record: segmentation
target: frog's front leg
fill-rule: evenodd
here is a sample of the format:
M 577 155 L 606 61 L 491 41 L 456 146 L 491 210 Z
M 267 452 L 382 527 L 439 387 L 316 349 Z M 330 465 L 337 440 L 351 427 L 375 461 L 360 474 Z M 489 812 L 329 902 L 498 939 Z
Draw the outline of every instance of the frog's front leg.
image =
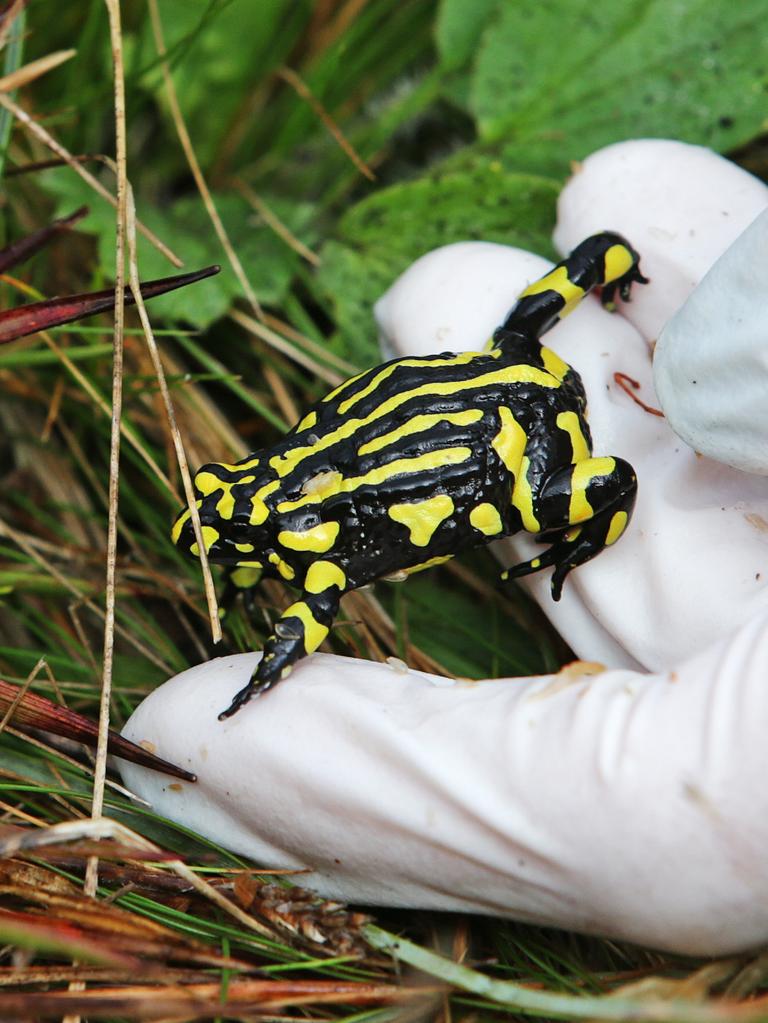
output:
M 564 579 L 572 569 L 590 560 L 606 547 L 616 542 L 625 530 L 630 519 L 636 498 L 637 482 L 634 471 L 627 461 L 612 457 L 590 457 L 556 470 L 547 479 L 537 495 L 531 495 L 524 518 L 524 528 L 550 538 L 547 534 L 554 534 L 554 543 L 540 555 L 507 570 L 501 576 L 503 581 L 521 577 L 551 566 L 556 566 L 550 583 L 553 600 L 559 600 Z M 513 503 L 520 503 L 513 491 Z
M 622 236 L 613 232 L 603 232 L 586 239 L 550 271 L 523 291 L 502 325 L 494 334 L 494 346 L 514 350 L 519 343 L 519 338 L 539 338 L 576 307 L 586 294 L 600 287 L 602 304 L 612 308 L 616 292 L 625 300 L 629 300 L 632 283 L 645 284 L 649 282 L 640 271 L 638 254 Z
M 286 676 L 296 661 L 317 649 L 329 633 L 331 625 L 339 609 L 340 598 L 346 587 L 346 576 L 340 567 L 328 561 L 319 560 L 312 563 L 306 573 L 301 599 L 289 606 L 282 614 L 265 644 L 262 658 L 246 686 L 236 694 L 229 707 L 218 716 L 221 721 L 233 715 L 252 698 L 272 688 Z

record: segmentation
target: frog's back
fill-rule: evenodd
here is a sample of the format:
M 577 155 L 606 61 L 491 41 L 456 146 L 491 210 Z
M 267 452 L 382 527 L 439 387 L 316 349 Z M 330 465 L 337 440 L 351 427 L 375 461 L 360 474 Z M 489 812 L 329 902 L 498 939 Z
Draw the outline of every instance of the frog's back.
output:
M 399 358 L 349 379 L 325 396 L 301 422 L 299 428 L 316 423 L 331 424 L 336 420 L 353 420 L 363 425 L 393 417 L 399 419 L 423 405 L 464 406 L 475 400 L 485 404 L 511 394 L 522 385 L 552 385 L 547 364 L 547 352 L 538 342 L 520 338 L 513 359 L 498 347 L 486 352 L 443 353 L 429 356 Z
M 316 477 L 336 472 L 346 480 L 376 477 L 376 486 L 397 475 L 391 463 L 401 463 L 404 474 L 452 465 L 451 450 L 468 447 L 478 455 L 499 429 L 499 407 L 512 407 L 523 431 L 528 431 L 540 405 L 561 386 L 561 380 L 545 367 L 537 344 L 534 360 L 509 362 L 499 350 L 398 359 L 346 381 L 314 406 L 289 435 L 275 445 L 268 463 L 282 480 L 281 493 L 301 491 Z M 480 469 L 475 457 L 471 471 Z M 443 470 L 443 483 L 450 485 Z
M 440 486 L 451 489 L 454 476 L 478 470 L 471 453 L 481 451 L 492 428 L 494 401 L 482 391 L 475 402 L 469 398 L 474 379 L 495 368 L 496 359 L 474 353 L 398 360 L 345 382 L 310 410 L 294 431 L 273 447 L 267 464 L 281 482 L 271 502 L 274 512 L 281 517 L 310 506 L 324 517 L 345 514 L 344 503 L 369 502 L 385 507 L 403 488 L 417 499 Z

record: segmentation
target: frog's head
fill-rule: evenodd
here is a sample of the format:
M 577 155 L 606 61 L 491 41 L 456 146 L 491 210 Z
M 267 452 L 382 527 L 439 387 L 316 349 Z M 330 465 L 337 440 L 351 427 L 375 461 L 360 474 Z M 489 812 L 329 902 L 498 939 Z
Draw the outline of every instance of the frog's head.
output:
M 209 560 L 217 563 L 234 565 L 258 559 L 259 553 L 270 547 L 275 530 L 271 515 L 263 498 L 279 485 L 266 477 L 262 479 L 255 467 L 256 459 L 251 457 L 251 461 L 234 465 L 212 463 L 202 466 L 193 479 L 195 502 L 200 519 L 205 550 Z M 184 507 L 176 518 L 171 533 L 172 541 L 186 553 L 198 558 L 200 553 L 192 522 L 189 507 Z

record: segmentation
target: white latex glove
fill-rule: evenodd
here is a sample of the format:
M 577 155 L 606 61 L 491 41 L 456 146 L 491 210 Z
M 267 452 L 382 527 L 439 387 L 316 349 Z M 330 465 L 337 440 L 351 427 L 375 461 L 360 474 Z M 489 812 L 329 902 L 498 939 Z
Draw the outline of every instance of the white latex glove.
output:
M 654 405 L 648 345 L 632 326 L 588 300 L 549 336 L 547 342 L 580 370 L 587 386 L 596 453 L 626 456 L 638 470 L 640 497 L 635 518 L 620 542 L 568 576 L 561 607 L 549 599 L 547 574 L 533 586 L 568 640 L 588 659 L 663 668 L 653 675 L 618 669 L 587 677 L 579 667 L 546 678 L 457 683 L 384 665 L 318 654 L 299 663 L 290 679 L 222 724 L 215 717 L 248 678 L 257 655 L 222 658 L 189 670 L 148 696 L 126 726 L 125 734 L 199 774 L 196 786 L 171 781 L 133 765 L 123 765 L 125 783 L 152 802 L 156 810 L 272 867 L 309 867 L 303 880 L 325 895 L 363 902 L 489 912 L 617 937 L 683 952 L 721 955 L 768 941 L 768 798 L 764 786 L 768 721 L 768 610 L 764 593 L 768 483 L 696 456 L 658 419 L 639 409 L 612 381 L 617 370 L 641 381 L 640 397 Z M 543 261 L 502 247 L 469 242 L 426 257 L 398 282 L 378 308 L 389 341 L 412 352 L 462 347 L 454 324 L 460 323 L 465 347 L 480 347 L 510 305 L 510 295 L 547 268 Z M 711 154 L 681 146 L 677 192 L 662 166 L 636 175 L 644 200 L 632 198 L 632 161 L 622 160 L 621 180 L 630 209 L 642 206 L 653 224 L 683 225 L 692 189 L 683 151 L 743 186 L 742 173 Z M 650 296 L 661 271 L 657 254 L 617 216 L 604 219 L 584 198 L 584 208 L 600 222 L 572 225 L 569 192 L 586 186 L 590 161 L 564 194 L 559 232 L 614 228 L 628 234 L 653 281 L 629 307 L 653 323 L 660 317 Z M 695 280 L 706 268 L 686 262 L 680 226 L 674 239 L 657 239 L 669 266 Z M 408 312 L 405 283 L 423 281 Z M 438 312 L 430 327 L 411 317 Z M 700 188 L 718 191 L 700 170 Z M 655 198 L 647 190 L 655 180 L 665 186 Z M 744 226 L 759 210 L 739 210 Z
M 697 451 L 744 471 L 768 475 L 768 413 L 765 406 L 768 393 L 768 289 L 765 282 L 768 265 L 768 211 L 764 211 L 730 249 L 722 256 L 681 309 L 665 324 L 654 353 L 654 378 L 661 403 L 671 427 Z
M 402 673 L 388 665 L 320 654 L 300 663 L 288 681 L 223 723 L 216 716 L 246 682 L 259 655 L 229 656 L 189 669 L 151 694 L 134 713 L 123 733 L 200 776 L 195 786 L 123 763 L 124 783 L 150 801 L 155 810 L 267 866 L 311 870 L 297 880 L 328 897 L 363 903 L 482 912 L 611 936 L 681 952 L 724 955 L 768 940 L 768 796 L 765 785 L 768 714 L 768 614 L 763 614 L 733 637 L 668 674 L 645 676 L 621 669 L 586 678 L 575 672 L 552 677 L 446 684 L 446 680 L 418 672 Z

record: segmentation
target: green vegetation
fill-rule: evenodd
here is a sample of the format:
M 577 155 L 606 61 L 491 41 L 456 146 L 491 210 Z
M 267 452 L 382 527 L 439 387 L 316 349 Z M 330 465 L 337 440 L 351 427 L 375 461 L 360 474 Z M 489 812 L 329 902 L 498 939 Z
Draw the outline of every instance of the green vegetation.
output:
M 191 142 L 223 224 L 259 306 L 254 307 L 218 239 L 179 141 L 146 0 L 126 0 L 122 5 L 129 177 L 139 217 L 190 269 L 221 262 L 222 274 L 149 304 L 190 465 L 235 458 L 265 444 L 336 379 L 379 360 L 371 304 L 411 261 L 434 246 L 472 237 L 518 245 L 550 256 L 556 197 L 573 161 L 610 142 L 647 135 L 676 137 L 738 154 L 760 172 L 768 76 L 764 5 L 757 0 L 630 0 L 613 6 L 580 0 L 528 4 L 494 0 L 158 0 L 170 70 Z M 249 1016 L 380 1021 L 427 1011 L 469 1020 L 518 1013 L 567 1017 L 567 1001 L 505 1004 L 494 988 L 432 970 L 469 993 L 398 1004 L 391 962 L 363 942 L 358 919 L 300 894 L 276 893 L 236 857 L 135 806 L 119 789 L 107 788 L 105 814 L 189 863 L 218 890 L 236 877 L 235 901 L 263 924 L 263 934 L 229 915 L 169 869 L 137 864 L 124 847 L 102 862 L 100 915 L 89 916 L 81 889 L 89 839 L 0 863 L 0 978 L 23 966 L 18 997 L 65 990 L 69 979 L 123 986 L 124 1000 L 100 1007 L 63 1000 L 49 1012 L 30 1000 L 29 1014 L 132 1020 L 153 1000 L 149 983 L 215 985 L 207 1006 L 223 993 L 261 1005 L 247 977 L 334 981 L 350 993 L 309 1006 L 300 983 Z M 112 316 L 103 316 L 0 348 L 0 677 L 40 693 L 96 719 L 101 681 L 108 507 Z M 212 654 L 199 569 L 173 549 L 167 532 L 182 488 L 153 368 L 133 311 L 126 331 L 112 724 L 118 728 L 142 697 L 172 674 Z M 477 586 L 494 581 L 498 568 L 481 552 L 460 569 L 437 568 L 396 593 L 382 586 L 346 617 L 330 644 L 340 654 L 382 653 L 467 676 L 530 674 L 562 663 L 563 645 L 523 596 L 487 593 L 488 606 L 478 611 Z M 401 913 L 378 920 L 495 976 L 559 993 L 599 995 L 651 975 L 650 994 L 674 995 L 674 979 L 685 978 L 687 996 L 703 995 L 714 985 L 746 996 L 763 973 L 711 968 L 690 976 L 699 964 L 519 925 Z M 76 49 L 74 57 L 9 94 L 114 193 L 115 122 L 109 23 L 104 0 L 38 0 L 13 21 L 0 57 L 2 76 L 58 50 Z M 45 297 L 108 287 L 115 267 L 115 211 L 66 165 L 35 169 L 53 154 L 0 106 L 1 244 L 7 244 L 86 203 L 90 214 L 27 264 L 0 276 L 3 309 Z M 93 770 L 80 751 L 28 739 L 4 721 L 0 745 L 0 803 L 4 826 L 29 830 L 89 816 Z M 227 649 L 257 649 L 265 637 L 263 615 L 227 617 Z M 138 268 L 144 280 L 175 273 L 167 258 L 141 237 Z M 285 601 L 282 587 L 266 585 L 259 602 L 270 613 Z M 613 1019 L 633 1016 L 631 1000 L 616 1000 Z M 164 1018 L 193 1018 L 193 1012 L 169 1002 Z M 70 928 L 43 925 L 41 906 Z M 439 621 L 457 623 L 448 643 L 441 638 Z M 243 1007 L 220 1016 L 245 1018 Z

